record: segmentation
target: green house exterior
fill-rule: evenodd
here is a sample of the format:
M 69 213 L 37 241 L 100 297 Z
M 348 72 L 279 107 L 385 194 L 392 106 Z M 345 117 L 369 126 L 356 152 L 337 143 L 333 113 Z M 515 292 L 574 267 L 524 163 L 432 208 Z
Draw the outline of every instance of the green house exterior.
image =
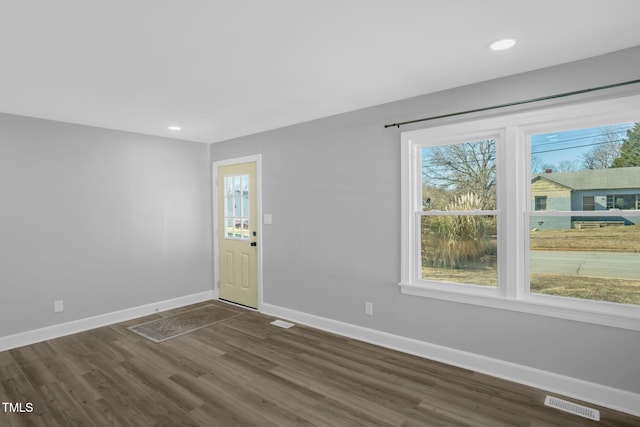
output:
M 531 210 L 536 211 L 554 210 L 559 211 L 606 211 L 612 209 L 621 209 L 621 216 L 582 216 L 578 215 L 560 217 L 538 216 L 533 215 L 530 219 L 530 229 L 561 229 L 595 227 L 613 225 L 630 225 L 640 223 L 640 216 L 627 214 L 623 211 L 640 209 L 640 167 L 628 167 L 566 172 L 548 173 L 534 175 L 531 180 Z

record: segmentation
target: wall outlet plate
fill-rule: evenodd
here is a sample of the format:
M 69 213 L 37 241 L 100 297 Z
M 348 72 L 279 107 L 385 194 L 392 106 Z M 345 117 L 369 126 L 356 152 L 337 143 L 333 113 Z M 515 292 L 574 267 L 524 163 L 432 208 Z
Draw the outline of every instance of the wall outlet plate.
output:
M 62 300 L 56 300 L 58 301 L 54 301 L 54 312 L 62 312 L 64 309 L 64 301 Z
M 365 302 L 365 313 L 368 315 L 373 315 L 373 306 L 372 302 Z

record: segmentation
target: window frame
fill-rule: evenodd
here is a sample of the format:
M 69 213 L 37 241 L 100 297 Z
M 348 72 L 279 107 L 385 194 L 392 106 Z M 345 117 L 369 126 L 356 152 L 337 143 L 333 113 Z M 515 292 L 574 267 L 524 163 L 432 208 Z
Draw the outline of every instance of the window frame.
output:
M 544 196 L 534 196 L 534 210 L 537 211 L 544 211 L 548 210 L 547 207 L 547 197 L 546 195 Z M 544 206 L 542 209 L 540 201 L 544 201 Z
M 636 210 L 640 209 L 640 194 L 631 194 L 606 194 L 607 202 L 607 209 L 630 210 Z M 636 199 L 633 202 L 636 208 L 632 209 L 622 208 L 617 206 L 616 199 L 617 196 L 632 196 Z M 613 201 L 609 204 L 609 198 Z M 608 205 L 612 205 L 611 207 Z
M 553 210 L 537 211 L 531 204 L 530 137 L 536 134 L 640 120 L 640 94 L 611 99 L 568 103 L 560 106 L 543 106 L 532 111 L 509 113 L 489 118 L 471 117 L 466 121 L 401 132 L 401 208 L 401 274 L 400 289 L 403 294 L 554 317 L 640 331 L 640 306 L 532 293 L 529 289 L 529 217 L 534 216 L 560 216 L 568 213 Z M 422 280 L 418 273 L 421 265 L 419 232 L 420 228 L 421 192 L 420 147 L 484 139 L 491 134 L 496 139 L 496 163 L 498 234 L 498 289 L 470 285 Z M 612 215 L 617 212 L 601 211 L 572 211 L 569 215 Z
M 596 209 L 596 203 L 595 196 L 591 195 L 583 195 L 582 198 L 582 210 L 585 211 L 595 211 Z M 587 204 L 585 201 L 586 198 L 591 198 L 591 202 Z M 587 205 L 592 207 L 589 209 L 586 208 Z

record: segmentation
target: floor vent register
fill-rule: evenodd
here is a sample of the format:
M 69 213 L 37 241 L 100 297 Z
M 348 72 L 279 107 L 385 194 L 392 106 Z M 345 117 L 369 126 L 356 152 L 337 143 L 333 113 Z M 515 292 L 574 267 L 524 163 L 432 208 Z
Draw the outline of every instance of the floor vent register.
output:
M 600 411 L 581 405 L 557 398 L 550 396 L 546 396 L 545 403 L 546 406 L 552 407 L 560 410 L 566 412 L 581 416 L 592 420 L 599 421 L 600 419 Z

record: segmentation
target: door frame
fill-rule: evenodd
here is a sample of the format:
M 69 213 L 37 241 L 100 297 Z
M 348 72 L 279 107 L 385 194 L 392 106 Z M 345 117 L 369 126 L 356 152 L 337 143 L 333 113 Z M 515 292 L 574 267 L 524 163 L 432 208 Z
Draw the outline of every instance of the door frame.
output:
M 212 214 L 213 221 L 212 225 L 213 235 L 213 289 L 214 299 L 219 300 L 219 266 L 218 207 L 218 169 L 219 167 L 252 162 L 256 162 L 256 188 L 257 210 L 256 214 L 257 222 L 256 226 L 257 234 L 257 278 L 258 296 L 257 311 L 261 311 L 263 300 L 262 263 L 263 243 L 262 186 L 262 161 L 261 154 L 251 155 L 212 162 L 212 190 L 213 198 L 212 202 L 213 216 Z

